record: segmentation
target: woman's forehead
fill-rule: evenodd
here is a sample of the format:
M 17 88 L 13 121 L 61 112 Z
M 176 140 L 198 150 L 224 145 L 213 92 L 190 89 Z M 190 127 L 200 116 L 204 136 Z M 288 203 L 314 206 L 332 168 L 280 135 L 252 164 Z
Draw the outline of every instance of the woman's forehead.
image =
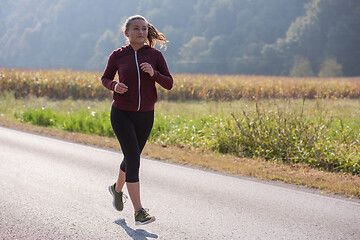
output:
M 145 23 L 147 22 L 141 19 L 135 19 L 131 21 L 130 24 L 132 26 L 146 26 L 149 24 Z

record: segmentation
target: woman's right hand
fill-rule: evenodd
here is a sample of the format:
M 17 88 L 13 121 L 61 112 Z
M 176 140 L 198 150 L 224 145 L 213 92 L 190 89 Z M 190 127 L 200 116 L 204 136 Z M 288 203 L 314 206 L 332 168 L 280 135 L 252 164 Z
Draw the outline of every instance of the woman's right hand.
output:
M 128 91 L 128 87 L 123 83 L 120 82 L 116 84 L 114 90 L 116 92 L 120 94 L 123 94 Z

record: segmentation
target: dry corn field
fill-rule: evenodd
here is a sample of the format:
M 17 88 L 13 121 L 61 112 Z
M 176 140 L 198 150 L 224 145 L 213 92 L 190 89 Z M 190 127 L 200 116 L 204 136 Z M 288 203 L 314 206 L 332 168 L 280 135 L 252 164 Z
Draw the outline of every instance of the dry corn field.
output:
M 238 100 L 244 98 L 248 99 L 289 98 L 301 98 L 305 97 L 309 99 L 320 98 L 326 98 L 339 99 L 343 98 L 356 99 L 360 98 L 360 77 L 352 78 L 300 78 L 257 76 L 229 75 L 182 74 L 174 74 L 174 90 L 168 91 L 158 88 L 160 100 L 185 101 L 189 100 L 226 101 Z M 16 97 L 24 97 L 30 95 L 38 97 L 47 97 L 53 99 L 64 99 L 68 98 L 77 99 L 102 99 L 112 96 L 101 84 L 100 80 L 101 76 L 101 72 L 88 72 L 64 70 L 22 70 L 0 69 L 0 92 L 14 92 Z

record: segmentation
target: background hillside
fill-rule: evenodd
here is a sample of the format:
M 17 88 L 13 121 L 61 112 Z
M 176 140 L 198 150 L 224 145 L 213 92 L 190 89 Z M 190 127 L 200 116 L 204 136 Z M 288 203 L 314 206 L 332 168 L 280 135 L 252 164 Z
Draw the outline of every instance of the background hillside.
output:
M 0 67 L 53 68 L 63 68 L 93 70 L 103 70 L 108 56 L 113 50 L 125 44 L 125 39 L 121 30 L 121 25 L 127 17 L 136 14 L 143 15 L 164 34 L 170 42 L 167 51 L 163 51 L 172 72 L 235 74 L 286 75 L 297 76 L 360 76 L 360 1 L 356 0 L 186 0 L 179 1 L 161 0 L 109 0 L 105 1 L 87 0 L 72 1 L 68 0 L 0 0 Z

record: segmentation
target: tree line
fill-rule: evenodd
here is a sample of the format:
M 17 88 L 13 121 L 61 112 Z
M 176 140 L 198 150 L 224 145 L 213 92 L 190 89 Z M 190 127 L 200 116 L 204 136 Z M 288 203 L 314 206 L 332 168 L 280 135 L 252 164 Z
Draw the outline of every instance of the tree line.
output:
M 120 27 L 126 18 L 135 14 L 143 15 L 164 34 L 169 41 L 168 49 L 163 52 L 172 72 L 232 74 L 309 76 L 360 76 L 360 59 L 360 2 L 356 0 L 185 0 L 179 1 L 157 0 L 109 0 L 105 1 L 87 0 L 72 1 L 68 0 L 1 0 L 0 5 L 0 67 L 51 68 L 63 68 L 93 70 L 104 70 L 107 58 L 111 51 L 127 43 Z

